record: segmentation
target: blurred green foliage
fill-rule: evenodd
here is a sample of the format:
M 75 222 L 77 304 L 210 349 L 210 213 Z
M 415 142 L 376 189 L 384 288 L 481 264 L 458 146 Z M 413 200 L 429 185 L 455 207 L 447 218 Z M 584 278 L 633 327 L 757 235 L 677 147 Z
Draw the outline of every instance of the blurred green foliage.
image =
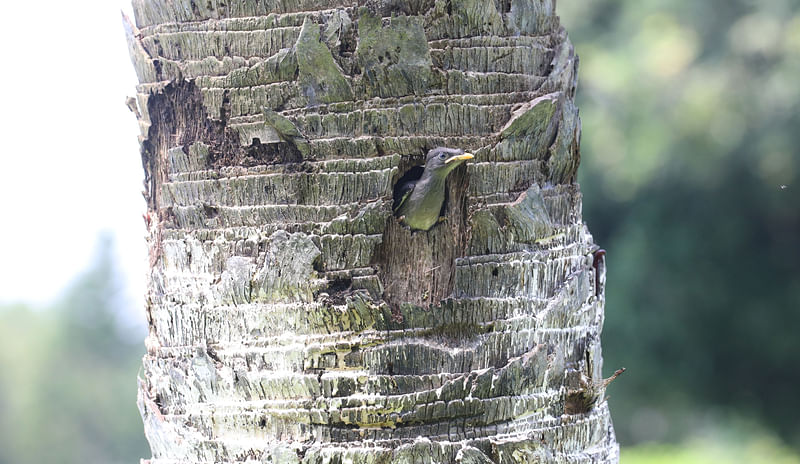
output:
M 144 349 L 142 342 L 145 335 L 140 328 L 135 336 L 122 333 L 119 318 L 121 287 L 111 256 L 112 243 L 104 238 L 92 268 L 78 278 L 54 308 L 39 311 L 20 305 L 0 309 L 0 438 L 0 463 L 132 463 L 149 454 L 136 404 L 136 376 Z
M 624 365 L 629 371 L 608 389 L 616 428 L 623 445 L 646 441 L 678 441 L 697 432 L 711 410 L 728 410 L 766 425 L 791 445 L 800 448 L 800 336 L 800 171 L 800 1 L 787 0 L 559 0 L 559 12 L 580 57 L 578 101 L 583 123 L 581 182 L 584 195 L 584 216 L 598 243 L 608 250 L 607 306 L 603 344 L 607 372 Z M 701 462 L 735 462 L 708 458 Z M 623 462 L 667 462 L 627 460 Z
M 694 435 L 679 445 L 659 443 L 650 443 L 629 447 L 623 447 L 621 451 L 621 464 L 703 464 L 714 463 L 737 464 L 800 464 L 800 455 L 767 431 L 755 424 L 729 419 L 723 427 L 714 427 L 695 430 Z
M 621 464 L 705 464 L 714 463 L 737 464 L 800 464 L 800 457 L 777 440 L 769 436 L 746 437 L 745 441 L 739 440 L 692 439 L 684 445 L 650 444 L 622 449 L 621 458 Z

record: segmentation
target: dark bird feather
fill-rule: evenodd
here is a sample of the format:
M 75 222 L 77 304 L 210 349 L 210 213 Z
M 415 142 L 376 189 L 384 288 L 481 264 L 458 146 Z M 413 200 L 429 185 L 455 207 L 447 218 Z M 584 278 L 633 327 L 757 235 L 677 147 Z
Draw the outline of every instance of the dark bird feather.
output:
M 417 182 L 416 180 L 411 180 L 403 183 L 396 187 L 393 194 L 393 206 L 392 208 L 393 212 L 397 212 L 400 207 L 401 207 L 413 190 Z

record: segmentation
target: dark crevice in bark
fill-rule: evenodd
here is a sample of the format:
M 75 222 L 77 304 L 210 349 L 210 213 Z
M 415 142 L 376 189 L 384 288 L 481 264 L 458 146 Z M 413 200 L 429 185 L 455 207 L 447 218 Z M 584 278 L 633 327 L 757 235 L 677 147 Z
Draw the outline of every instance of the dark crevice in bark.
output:
M 408 168 L 404 168 L 403 164 L 407 164 L 406 158 L 402 158 L 399 168 L 399 171 L 404 173 L 394 182 L 393 193 L 393 201 L 392 210 L 396 209 L 400 204 L 402 200 L 401 188 L 405 183 L 419 180 L 421 178 L 424 171 L 424 166 L 418 165 Z
M 196 17 L 202 17 L 202 16 L 196 3 L 194 0 L 190 0 L 190 5 L 192 12 L 192 14 Z
M 217 207 L 208 205 L 203 205 L 204 213 L 205 213 L 207 218 L 210 219 L 216 218 L 219 214 L 219 210 Z
M 605 260 L 606 250 L 602 249 L 597 249 L 593 254 L 593 262 L 592 266 L 594 271 L 595 296 L 599 296 L 603 294 L 603 291 L 601 279 L 601 275 L 605 267 Z
M 343 305 L 347 303 L 347 298 L 353 294 L 352 283 L 352 278 L 346 277 L 335 277 L 327 280 L 327 284 L 325 287 L 314 293 L 314 299 L 329 305 Z
M 151 94 L 148 100 L 148 113 L 152 122 L 146 139 L 143 144 L 142 156 L 148 190 L 147 195 L 149 210 L 158 211 L 160 204 L 160 187 L 167 179 L 167 152 L 171 147 L 184 146 L 195 141 L 215 139 L 212 135 L 221 131 L 208 118 L 202 103 L 202 97 L 199 89 L 191 81 L 171 82 L 160 91 Z
M 154 59 L 152 63 L 154 68 L 155 73 L 158 80 L 162 80 L 163 79 L 162 72 L 162 65 L 160 61 L 161 60 Z
M 153 398 L 153 402 L 162 414 L 166 413 L 166 409 L 165 408 L 163 399 L 160 394 L 156 394 L 154 400 Z
M 302 155 L 293 144 L 285 143 L 275 143 L 265 144 L 255 137 L 249 146 L 242 146 L 238 134 L 227 125 L 230 103 L 227 94 L 223 97 L 223 104 L 220 111 L 221 122 L 211 119 L 202 103 L 202 95 L 200 89 L 190 80 L 172 82 L 159 91 L 152 94 L 148 101 L 148 112 L 152 122 L 147 138 L 143 144 L 142 156 L 145 173 L 146 197 L 150 211 L 157 211 L 160 204 L 160 185 L 166 181 L 168 164 L 165 157 L 170 148 L 182 146 L 187 153 L 190 144 L 201 142 L 209 146 L 209 168 L 218 169 L 228 166 L 250 167 L 260 165 L 287 164 L 287 172 L 297 171 L 297 163 L 302 162 Z
M 295 145 L 288 143 L 280 143 L 262 144 L 259 138 L 254 138 L 250 146 L 239 152 L 239 162 L 234 162 L 229 158 L 225 165 L 233 165 L 247 167 L 268 164 L 277 164 L 298 163 L 302 161 L 302 155 Z

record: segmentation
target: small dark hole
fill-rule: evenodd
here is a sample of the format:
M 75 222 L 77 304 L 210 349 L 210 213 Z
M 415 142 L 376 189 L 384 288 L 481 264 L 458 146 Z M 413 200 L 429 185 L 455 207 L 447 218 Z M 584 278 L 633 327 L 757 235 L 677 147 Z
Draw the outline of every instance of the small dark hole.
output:
M 584 414 L 590 411 L 596 402 L 596 398 L 592 397 L 591 393 L 584 391 L 576 391 L 568 394 L 565 400 L 565 405 L 564 410 L 565 414 Z
M 219 212 L 218 208 L 213 206 L 208 205 L 204 205 L 203 207 L 205 215 L 210 219 L 218 216 Z
M 330 294 L 346 291 L 352 286 L 352 279 L 348 278 L 341 278 L 330 280 L 326 288 L 326 292 Z
M 266 418 L 261 418 L 258 425 L 259 425 L 260 428 L 266 428 L 267 423 Z
M 318 255 L 312 262 L 312 267 L 314 271 L 318 272 L 322 272 L 324 271 L 324 267 L 322 262 L 321 255 Z
M 497 277 L 499 275 L 499 271 L 497 267 L 495 267 L 492 271 L 492 275 L 495 277 Z

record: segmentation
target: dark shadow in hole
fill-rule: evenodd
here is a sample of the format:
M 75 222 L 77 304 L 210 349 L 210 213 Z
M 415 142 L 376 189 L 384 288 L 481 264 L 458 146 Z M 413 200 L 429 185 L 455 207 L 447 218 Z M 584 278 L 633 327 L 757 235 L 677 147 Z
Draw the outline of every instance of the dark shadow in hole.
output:
M 336 294 L 350 290 L 352 286 L 352 278 L 335 278 L 337 279 L 330 280 L 324 291 L 330 295 Z
M 415 166 L 411 168 L 402 175 L 394 185 L 393 196 L 393 203 L 392 207 L 393 211 L 398 207 L 402 199 L 402 194 L 403 186 L 409 182 L 414 182 L 420 179 L 424 171 L 424 166 Z
M 204 204 L 203 207 L 204 212 L 208 219 L 212 219 L 217 217 L 219 214 L 219 208 L 211 205 Z

